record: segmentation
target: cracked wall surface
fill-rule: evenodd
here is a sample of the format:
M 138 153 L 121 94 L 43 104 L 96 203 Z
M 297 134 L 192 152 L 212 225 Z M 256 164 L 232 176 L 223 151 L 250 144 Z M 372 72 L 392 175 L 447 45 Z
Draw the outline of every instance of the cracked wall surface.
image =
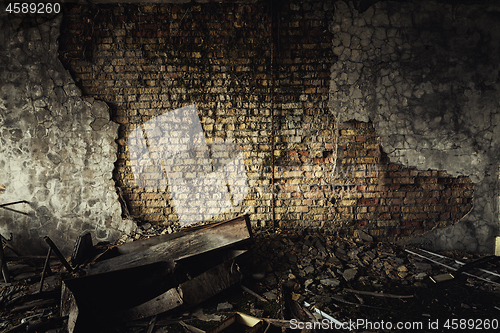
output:
M 500 25 L 498 18 L 500 7 L 491 5 L 446 4 L 428 1 L 408 3 L 398 2 L 379 2 L 363 11 L 349 3 L 336 2 L 336 10 L 329 30 L 334 34 L 334 52 L 339 60 L 332 67 L 330 94 L 330 107 L 342 122 L 353 119 L 365 122 L 371 120 L 381 138 L 381 146 L 392 162 L 422 170 L 444 170 L 452 176 L 469 176 L 474 185 L 474 206 L 471 212 L 455 226 L 439 229 L 415 240 L 435 249 L 459 249 L 492 253 L 494 238 L 499 233 L 498 204 L 499 184 L 498 179 L 500 128 L 500 110 L 499 105 L 500 87 L 498 78 Z
M 19 233 L 17 242 L 46 248 L 39 238 L 47 234 L 70 249 L 77 234 L 90 229 L 99 240 L 111 239 L 135 226 L 121 219 L 111 169 L 134 218 L 142 221 L 174 225 L 178 219 L 169 191 L 147 189 L 135 183 L 127 138 L 137 127 L 168 111 L 195 103 L 208 145 L 228 139 L 242 149 L 250 190 L 242 204 L 256 226 L 270 225 L 274 201 L 276 218 L 281 227 L 362 228 L 376 238 L 403 238 L 422 234 L 434 228 L 452 225 L 469 212 L 467 216 L 453 228 L 436 229 L 431 235 L 417 240 L 435 248 L 456 248 L 490 253 L 493 237 L 498 234 L 498 83 L 497 10 L 492 6 L 442 4 L 430 2 L 381 2 L 361 9 L 362 1 L 300 1 L 283 2 L 273 16 L 264 1 L 256 5 L 220 4 L 68 6 L 63 25 L 59 55 L 84 94 L 94 98 L 84 97 L 56 58 L 59 18 L 2 17 L 0 39 L 6 47 L 1 55 L 0 172 L 0 203 L 26 199 L 31 205 L 16 205 L 11 208 L 31 214 L 27 217 L 11 211 L 0 210 L 2 234 Z M 272 173 L 277 192 L 273 201 L 271 193 Z M 271 107 L 274 111 L 274 126 L 270 122 Z M 106 104 L 112 108 L 111 122 Z
M 0 19 L 0 76 L 0 204 L 24 200 L 28 202 L 9 206 L 9 210 L 0 209 L 0 233 L 7 238 L 12 238 L 12 243 L 22 254 L 40 252 L 48 247 L 43 241 L 43 236 L 49 236 L 65 255 L 70 252 L 78 235 L 87 231 L 92 232 L 95 241 L 111 241 L 135 228 L 135 222 L 121 219 L 121 208 L 112 177 L 117 148 L 116 140 L 118 125 L 110 120 L 108 106 L 103 102 L 88 97 L 84 97 L 58 59 L 58 41 L 61 17 L 3 15 Z
M 179 207 L 163 174 L 148 166 L 136 152 L 132 137 L 150 126 L 169 127 L 162 119 L 179 108 L 194 104 L 208 145 L 231 141 L 242 151 L 249 190 L 238 208 L 248 213 L 253 226 L 270 226 L 276 222 L 280 227 L 319 228 L 351 231 L 360 228 L 380 240 L 398 240 L 424 234 L 432 229 L 456 224 L 472 208 L 473 186 L 469 177 L 454 177 L 441 170 L 421 170 L 388 161 L 380 146 L 380 137 L 371 122 L 341 122 L 328 107 L 331 69 L 333 63 L 348 64 L 345 57 L 339 59 L 332 54 L 346 37 L 328 29 L 334 15 L 336 1 L 293 0 L 271 9 L 265 0 L 252 5 L 233 3 L 116 5 L 104 6 L 76 5 L 68 7 L 62 24 L 60 58 L 85 94 L 107 102 L 113 111 L 112 119 L 120 124 L 118 155 L 114 176 L 134 218 L 143 223 L 160 223 L 170 226 L 180 225 Z M 167 150 L 167 138 L 146 135 L 157 157 Z M 227 207 L 225 197 L 213 195 L 209 208 Z M 189 215 L 198 216 L 202 200 L 194 195 Z M 238 210 L 234 209 L 212 217 L 216 220 L 232 218 Z M 176 166 L 179 177 L 192 178 L 193 173 Z M 345 89 L 354 89 L 359 82 L 350 78 Z M 136 181 L 136 170 L 145 170 L 142 181 Z M 343 11 L 347 15 L 345 19 L 352 17 L 351 11 Z M 162 183 L 168 186 L 149 186 Z M 205 164 L 200 156 L 199 165 Z M 375 39 L 377 45 L 385 43 Z

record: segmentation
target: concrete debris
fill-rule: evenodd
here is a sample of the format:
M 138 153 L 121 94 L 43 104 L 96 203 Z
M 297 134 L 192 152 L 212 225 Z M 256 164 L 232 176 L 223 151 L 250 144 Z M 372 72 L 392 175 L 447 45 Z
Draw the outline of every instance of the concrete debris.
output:
M 56 256 L 49 256 L 49 267 L 40 293 L 40 279 L 45 258 L 9 260 L 13 255 L 7 248 L 5 255 L 12 283 L 0 282 L 0 329 L 6 332 L 19 332 L 35 328 L 44 323 L 46 331 L 52 333 L 83 332 L 122 333 L 203 331 L 208 332 L 227 332 L 225 324 L 244 332 L 255 328 L 234 319 L 251 318 L 257 332 L 280 332 L 289 330 L 297 322 L 321 322 L 325 319 L 336 324 L 359 320 L 383 320 L 387 322 L 433 321 L 448 317 L 450 313 L 463 318 L 483 318 L 498 315 L 500 287 L 460 273 L 452 279 L 436 284 L 429 278 L 450 273 L 447 268 L 414 255 L 397 245 L 365 240 L 359 233 L 351 237 L 311 230 L 254 230 L 250 232 L 244 219 L 228 223 L 241 227 L 226 229 L 224 225 L 217 224 L 165 235 L 153 225 L 148 229 L 157 231 L 158 236 L 119 245 L 96 245 L 89 248 L 88 239 L 83 238 L 71 261 L 72 274 Z M 487 271 L 494 271 L 496 262 L 477 255 L 456 251 L 438 254 L 466 263 L 474 263 L 475 268 L 488 264 Z M 219 237 L 227 232 L 240 239 L 235 246 L 207 248 L 207 229 L 220 230 Z M 165 255 L 165 261 L 151 262 L 145 254 L 160 258 L 152 248 L 163 249 L 166 242 L 177 245 L 169 249 L 178 249 Z M 145 259 L 143 265 L 124 265 L 121 256 L 134 259 L 142 251 Z M 202 239 L 196 247 L 201 253 L 181 245 L 187 236 L 191 245 Z M 366 332 L 364 327 L 351 332 Z M 99 266 L 98 274 L 92 271 Z
M 339 285 L 340 283 L 340 281 L 336 279 L 330 278 L 326 279 L 319 280 L 322 285 L 335 287 Z M 312 280 L 307 280 L 311 282 L 309 284 L 313 283 L 312 282 Z
M 345 270 L 342 274 L 345 280 L 347 281 L 351 281 L 356 275 L 357 274 L 357 270 L 352 268 Z
M 192 311 L 191 315 L 201 321 L 207 321 L 205 322 L 212 321 L 219 321 L 223 318 L 221 316 L 213 314 L 205 314 L 203 308 L 197 308 Z
M 273 290 L 266 292 L 263 294 L 265 298 L 271 301 L 277 300 L 277 292 L 274 288 Z
M 217 306 L 217 311 L 227 311 L 232 309 L 233 307 L 233 305 L 232 304 L 228 302 L 223 302 L 225 303 L 219 303 Z

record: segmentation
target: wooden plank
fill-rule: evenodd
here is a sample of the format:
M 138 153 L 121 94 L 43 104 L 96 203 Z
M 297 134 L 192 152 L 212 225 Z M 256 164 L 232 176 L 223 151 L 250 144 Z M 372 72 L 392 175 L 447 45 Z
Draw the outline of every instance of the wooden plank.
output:
M 221 222 L 213 223 L 212 224 L 186 228 L 178 232 L 169 234 L 156 236 L 119 245 L 112 248 L 116 253 L 120 255 L 127 254 L 138 251 L 146 249 L 153 246 L 185 236 L 189 233 L 199 231 L 203 229 L 212 228 L 225 223 L 230 223 L 235 220 L 245 218 L 245 215 L 243 215 L 233 219 Z
M 110 316 L 114 312 L 118 313 L 137 306 L 152 299 L 168 290 L 178 285 L 173 276 L 175 263 L 171 262 L 158 262 L 149 265 L 76 278 L 67 279 L 63 281 L 63 288 L 61 310 L 61 316 L 69 315 L 68 330 L 71 333 L 83 332 L 81 333 L 93 332 L 112 320 Z
M 185 235 L 187 231 L 181 231 L 175 233 L 157 236 L 146 239 L 139 240 L 119 245 L 112 248 L 114 252 L 115 252 L 119 255 L 127 254 L 143 250 L 156 245 L 179 238 Z
M 122 300 L 106 299 L 112 295 L 103 295 L 103 290 L 108 289 L 111 279 L 104 281 L 99 277 L 117 273 L 118 271 L 86 277 L 99 282 L 102 286 L 96 283 L 88 284 L 78 284 L 77 288 L 68 280 L 64 281 L 63 290 L 63 302 L 61 306 L 61 314 L 69 316 L 68 333 L 83 333 L 94 331 L 96 327 L 102 328 L 116 326 L 122 323 L 157 315 L 182 306 L 191 307 L 204 301 L 240 281 L 242 275 L 237 268 L 235 260 L 240 259 L 247 251 L 242 249 L 228 252 L 227 260 L 185 282 L 179 284 L 143 302 L 132 307 L 126 308 L 121 303 L 125 302 L 125 298 L 135 298 L 138 293 L 136 289 L 142 286 L 137 283 L 127 283 L 120 287 Z M 141 271 L 144 267 L 139 267 L 119 272 L 127 272 L 131 270 Z M 82 281 L 86 278 L 77 278 L 72 280 Z M 99 304 L 105 300 L 107 304 Z M 144 271 L 144 276 L 149 274 Z M 99 287 L 96 291 L 95 287 Z
M 242 275 L 239 271 L 238 267 L 233 260 L 229 260 L 207 271 L 192 279 L 181 284 L 180 288 L 182 292 L 182 296 L 185 306 L 194 306 L 212 297 L 240 281 Z M 246 252 L 245 250 L 240 255 Z
M 114 316 L 115 321 L 120 321 L 115 318 L 121 318 L 120 322 L 121 321 L 128 321 L 140 319 L 145 318 L 159 314 L 176 308 L 183 305 L 183 300 L 177 288 L 172 288 L 166 292 L 148 301 L 133 308 L 125 310 L 124 312 Z
M 72 265 L 79 265 L 84 263 L 91 258 L 95 250 L 93 245 L 92 238 L 90 232 L 88 232 L 79 236 L 76 241 L 72 255 L 71 259 Z
M 252 238 L 251 231 L 248 215 L 244 215 L 231 220 L 215 224 L 186 234 L 181 237 L 137 251 L 126 254 L 98 262 L 90 266 L 89 271 L 90 275 L 122 269 L 136 267 L 160 261 L 176 261 L 185 258 L 238 244 L 244 243 Z
M 67 329 L 69 333 L 73 333 L 77 324 L 79 314 L 79 310 L 74 296 L 70 289 L 66 285 L 63 280 L 61 288 L 61 316 L 68 316 Z
M 10 277 L 7 265 L 6 259 L 4 253 L 3 245 L 0 237 L 0 269 L 5 282 L 5 283 L 9 283 L 10 281 Z
M 136 306 L 149 300 L 179 284 L 174 279 L 175 263 L 171 262 L 157 262 L 151 264 L 124 270 L 119 270 L 87 276 L 69 279 L 65 279 L 66 286 L 70 289 L 78 303 L 80 312 L 92 316 L 108 312 L 112 309 L 114 311 L 119 311 Z
M 204 301 L 226 289 L 238 282 L 242 276 L 238 269 L 234 261 L 246 253 L 246 250 L 232 251 L 228 254 L 230 259 L 183 283 L 177 288 L 173 288 L 151 300 L 133 308 L 126 310 L 118 316 L 127 321 L 140 319 L 159 314 L 173 309 L 182 305 L 188 307 L 196 305 Z
M 52 250 L 56 255 L 59 259 L 68 272 L 72 273 L 73 271 L 73 269 L 66 260 L 65 258 L 59 250 L 58 248 L 53 242 L 48 235 L 44 237 L 45 242 L 49 245 Z

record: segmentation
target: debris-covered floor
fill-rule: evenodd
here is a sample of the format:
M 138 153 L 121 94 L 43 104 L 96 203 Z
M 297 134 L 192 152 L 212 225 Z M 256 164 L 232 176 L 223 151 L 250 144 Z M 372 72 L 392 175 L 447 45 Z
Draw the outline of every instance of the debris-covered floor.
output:
M 418 249 L 377 242 L 362 233 L 355 239 L 309 230 L 259 230 L 254 232 L 249 250 L 237 266 L 243 277 L 239 282 L 194 307 L 174 309 L 156 316 L 133 321 L 102 330 L 96 326 L 91 332 L 192 332 L 211 331 L 222 321 L 237 312 L 263 320 L 260 332 L 281 332 L 283 327 L 308 330 L 317 321 L 316 330 L 363 332 L 417 331 L 424 332 L 491 330 L 500 326 L 500 288 L 497 284 L 480 280 L 467 275 L 467 270 L 453 274 L 452 270 L 413 254 Z M 50 267 L 53 274 L 47 275 L 40 293 L 41 272 L 45 260 L 42 256 L 8 261 L 8 268 L 12 279 L 11 283 L 0 282 L 0 298 L 1 310 L 0 329 L 4 332 L 66 332 L 67 318 L 61 316 L 61 281 L 70 275 L 56 257 L 52 258 Z M 465 263 L 477 262 L 482 256 L 460 252 L 438 253 Z M 489 262 L 480 264 L 489 271 L 499 273 L 497 258 L 487 258 Z M 144 238 L 162 232 L 151 225 L 138 238 Z M 232 325 L 231 332 L 244 332 L 248 327 Z M 122 292 L 127 295 L 134 286 L 130 286 Z M 324 319 L 335 320 L 337 327 Z

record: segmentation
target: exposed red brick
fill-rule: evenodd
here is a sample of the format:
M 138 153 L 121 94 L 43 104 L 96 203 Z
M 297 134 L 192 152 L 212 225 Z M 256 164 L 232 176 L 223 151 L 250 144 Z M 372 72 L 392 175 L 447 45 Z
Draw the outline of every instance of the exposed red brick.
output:
M 378 204 L 379 200 L 380 199 L 371 199 L 363 198 L 358 200 L 358 204 L 363 205 L 374 205 Z
M 363 227 L 382 237 L 418 233 L 437 225 L 452 225 L 472 208 L 473 186 L 468 177 L 454 178 L 439 170 L 420 171 L 388 162 L 379 148 L 380 140 L 372 124 L 353 121 L 338 124 L 328 109 L 329 80 L 332 55 L 328 20 L 308 19 L 308 11 L 301 7 L 305 15 L 288 20 L 290 25 L 279 30 L 280 48 L 274 50 L 279 71 L 273 79 L 270 74 L 270 64 L 272 24 L 266 11 L 259 4 L 191 4 L 133 5 L 109 5 L 106 11 L 99 11 L 93 6 L 69 6 L 61 36 L 61 56 L 85 94 L 105 101 L 111 106 L 113 120 L 121 125 L 117 166 L 115 171 L 117 186 L 122 187 L 134 218 L 144 221 L 168 222 L 174 215 L 172 206 L 167 208 L 171 193 L 149 192 L 132 185 L 127 135 L 140 124 L 163 112 L 193 103 L 197 104 L 208 139 L 221 139 L 228 130 L 249 161 L 250 173 L 257 174 L 257 170 L 270 164 L 270 103 L 272 97 L 275 108 L 276 164 L 285 167 L 298 164 L 319 167 L 331 167 L 337 155 L 336 165 L 343 168 L 333 180 L 321 170 L 303 170 L 299 175 L 276 181 L 279 186 L 277 206 L 286 210 L 279 213 L 280 225 L 305 227 L 325 222 L 330 226 Z M 256 213 L 251 218 L 269 225 L 270 213 L 270 198 L 251 198 Z M 291 10 L 285 6 L 281 15 L 285 18 Z M 258 186 L 269 186 L 270 179 L 265 179 Z M 275 94 L 269 93 L 274 78 Z M 302 192 L 300 186 L 311 187 L 310 191 Z M 251 184 L 262 180 L 256 175 Z M 333 183 L 338 191 L 333 194 Z

